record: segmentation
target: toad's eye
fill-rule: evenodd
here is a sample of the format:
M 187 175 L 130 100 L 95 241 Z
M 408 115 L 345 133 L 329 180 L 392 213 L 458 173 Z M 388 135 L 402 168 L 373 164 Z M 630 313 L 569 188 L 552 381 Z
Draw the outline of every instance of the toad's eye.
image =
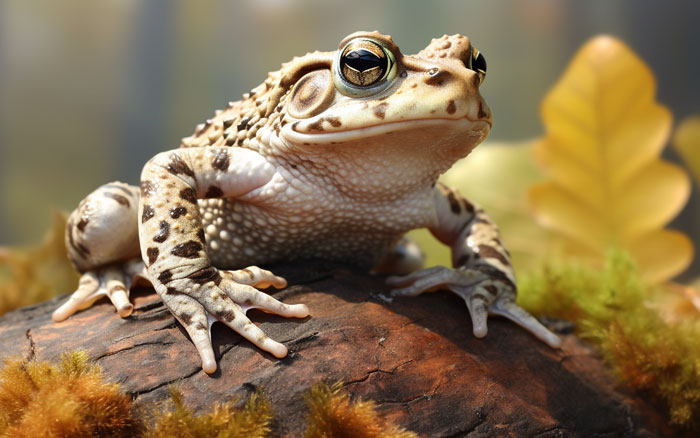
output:
M 475 71 L 478 75 L 480 85 L 484 81 L 486 73 L 487 68 L 485 58 L 481 53 L 481 52 L 474 48 L 472 51 L 471 64 L 470 68 Z
M 377 42 L 366 38 L 358 38 L 349 42 L 340 52 L 336 62 L 336 84 L 342 93 L 354 96 L 364 96 L 378 92 L 396 76 L 396 64 L 394 54 Z

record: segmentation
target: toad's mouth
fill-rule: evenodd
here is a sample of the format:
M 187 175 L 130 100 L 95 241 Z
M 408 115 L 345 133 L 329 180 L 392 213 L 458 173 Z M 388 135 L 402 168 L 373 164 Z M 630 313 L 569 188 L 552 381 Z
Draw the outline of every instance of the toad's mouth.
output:
M 413 131 L 428 128 L 443 128 L 463 135 L 480 139 L 485 138 L 492 126 L 489 120 L 479 120 L 475 121 L 463 117 L 458 119 L 446 118 L 440 118 L 405 120 L 345 130 L 322 131 L 316 132 L 300 132 L 295 129 L 295 123 L 286 124 L 280 131 L 280 136 L 289 142 L 300 145 L 325 144 L 336 144 L 356 141 L 394 132 L 405 131 Z

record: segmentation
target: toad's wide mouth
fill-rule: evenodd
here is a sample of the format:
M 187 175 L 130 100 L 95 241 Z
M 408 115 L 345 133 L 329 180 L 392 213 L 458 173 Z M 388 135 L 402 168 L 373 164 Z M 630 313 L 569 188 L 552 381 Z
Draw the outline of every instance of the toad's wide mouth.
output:
M 333 144 L 351 142 L 393 132 L 414 130 L 423 128 L 444 127 L 454 132 L 474 133 L 474 137 L 484 138 L 488 133 L 492 124 L 486 120 L 480 120 L 474 121 L 463 117 L 458 119 L 444 118 L 419 119 L 399 121 L 340 131 L 330 131 L 310 133 L 303 133 L 294 130 L 294 123 L 288 123 L 280 130 L 280 136 L 287 141 L 297 144 L 309 145 L 314 144 Z

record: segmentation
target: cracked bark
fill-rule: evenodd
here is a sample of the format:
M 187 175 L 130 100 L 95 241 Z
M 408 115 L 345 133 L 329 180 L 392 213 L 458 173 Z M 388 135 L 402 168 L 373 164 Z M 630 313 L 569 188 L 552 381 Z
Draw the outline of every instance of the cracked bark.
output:
M 315 383 L 343 380 L 352 396 L 375 400 L 382 416 L 425 437 L 572 436 L 677 436 L 654 407 L 618 389 L 595 353 L 572 335 L 565 335 L 563 350 L 552 350 L 510 322 L 497 318 L 489 319 L 489 335 L 480 341 L 472 336 L 468 311 L 459 298 L 442 292 L 388 302 L 380 297 L 388 293 L 381 278 L 358 273 L 345 267 L 302 264 L 269 267 L 292 285 L 274 296 L 288 303 L 307 303 L 312 316 L 303 320 L 287 319 L 252 310 L 248 316 L 273 338 L 285 342 L 290 354 L 281 361 L 257 349 L 221 324 L 215 324 L 211 334 L 220 369 L 211 377 L 201 372 L 199 358 L 185 332 L 150 290 L 132 291 L 135 307 L 132 317 L 120 319 L 106 299 L 57 325 L 49 317 L 62 298 L 18 310 L 0 318 L 0 358 L 14 356 L 55 360 L 65 351 L 82 349 L 102 367 L 107 378 L 118 383 L 139 402 L 161 401 L 168 396 L 168 385 L 178 383 L 186 402 L 198 412 L 208 411 L 213 403 L 246 397 L 258 387 L 262 388 L 276 411 L 273 437 L 299 436 L 303 430 L 305 407 L 302 395 Z

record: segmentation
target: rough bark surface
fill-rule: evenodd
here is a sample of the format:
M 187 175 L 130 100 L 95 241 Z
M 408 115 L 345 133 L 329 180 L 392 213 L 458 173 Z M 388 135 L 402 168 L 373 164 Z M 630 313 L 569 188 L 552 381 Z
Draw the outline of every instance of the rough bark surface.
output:
M 461 299 L 444 292 L 390 300 L 381 277 L 368 276 L 342 267 L 307 265 L 273 267 L 274 272 L 286 276 L 291 286 L 274 295 L 288 303 L 307 303 L 312 316 L 303 320 L 286 319 L 251 310 L 249 314 L 271 337 L 289 346 L 289 356 L 281 361 L 257 349 L 230 330 L 216 323 L 212 332 L 220 369 L 211 377 L 201 372 L 199 358 L 182 327 L 176 322 L 154 293 L 146 289 L 134 292 L 136 309 L 131 317 L 122 320 L 106 300 L 60 323 L 53 323 L 49 315 L 63 298 L 16 310 L 0 318 L 0 358 L 15 356 L 54 360 L 64 351 L 83 349 L 103 368 L 106 376 L 142 402 L 164 400 L 168 395 L 168 384 L 179 383 L 186 402 L 199 412 L 208 411 L 212 403 L 247 397 L 257 386 L 262 388 L 276 411 L 273 436 L 293 437 L 303 435 L 306 408 L 302 396 L 314 383 L 344 381 L 351 395 L 374 400 L 384 417 L 425 437 L 565 437 L 672 436 L 674 432 L 666 428 L 663 416 L 652 406 L 619 390 L 596 354 L 574 336 L 566 334 L 562 350 L 553 350 L 510 322 L 499 318 L 489 319 L 489 335 L 482 340 L 472 337 L 469 314 Z

